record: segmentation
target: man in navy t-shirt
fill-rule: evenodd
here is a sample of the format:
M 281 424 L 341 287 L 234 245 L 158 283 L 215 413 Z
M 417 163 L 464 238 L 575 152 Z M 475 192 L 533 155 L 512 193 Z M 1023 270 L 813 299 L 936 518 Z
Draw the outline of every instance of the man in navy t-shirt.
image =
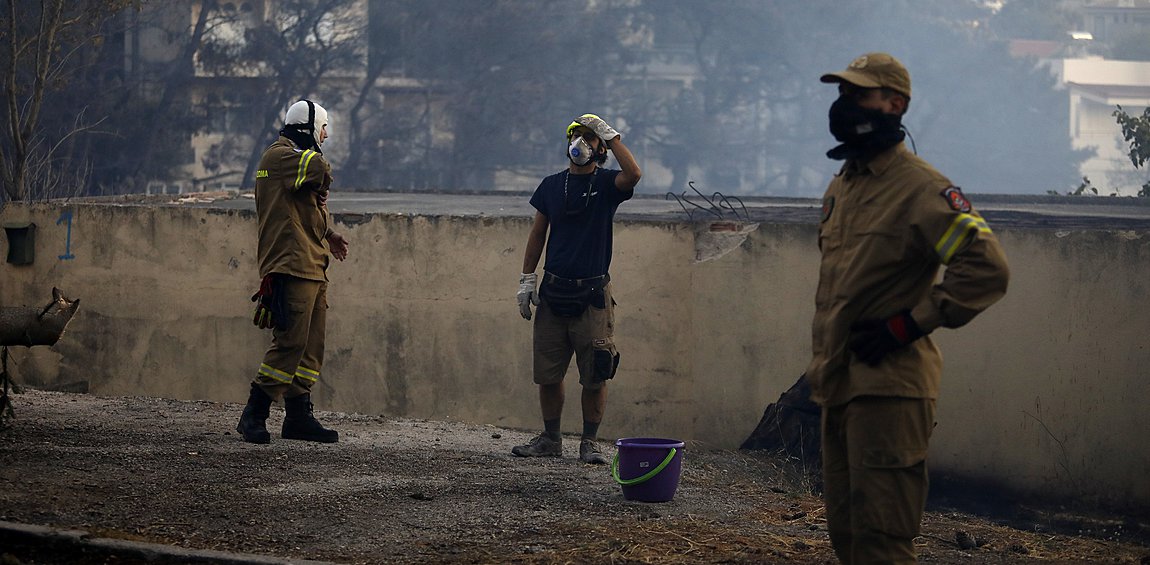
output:
M 573 354 L 580 374 L 583 426 L 579 454 L 584 463 L 603 464 L 607 461 L 595 439 L 604 414 L 606 401 L 606 381 L 614 376 L 620 358 L 613 341 L 614 319 L 609 270 L 612 251 L 612 221 L 619 204 L 632 197 L 642 171 L 617 131 L 593 113 L 576 118 L 567 128 L 569 166 L 563 171 L 544 178 L 529 201 L 537 211 L 526 246 L 517 299 L 522 317 L 532 319 L 531 304 L 538 305 L 533 332 L 533 375 L 539 391 L 544 431 L 526 444 L 513 447 L 512 454 L 525 457 L 562 456 L 561 418 L 564 401 L 563 380 Z M 622 170 L 601 169 L 610 149 Z M 536 269 L 546 246 L 543 282 L 537 287 Z

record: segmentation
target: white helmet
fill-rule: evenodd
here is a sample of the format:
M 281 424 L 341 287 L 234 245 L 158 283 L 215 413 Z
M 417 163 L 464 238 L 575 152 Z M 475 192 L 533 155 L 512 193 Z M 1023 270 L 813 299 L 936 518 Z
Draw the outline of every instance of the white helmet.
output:
M 295 125 L 300 126 L 306 126 L 302 129 L 310 131 L 317 146 L 321 144 L 320 133 L 328 124 L 328 113 L 323 107 L 307 99 L 303 99 L 291 105 L 286 113 L 284 121 L 285 126 Z

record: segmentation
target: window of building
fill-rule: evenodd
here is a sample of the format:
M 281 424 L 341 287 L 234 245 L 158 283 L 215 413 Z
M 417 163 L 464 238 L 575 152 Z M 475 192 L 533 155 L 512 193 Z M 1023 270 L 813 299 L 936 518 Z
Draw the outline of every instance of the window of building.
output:
M 403 13 L 391 2 L 373 2 L 368 4 L 368 49 L 369 65 L 388 71 L 398 71 L 402 69 Z

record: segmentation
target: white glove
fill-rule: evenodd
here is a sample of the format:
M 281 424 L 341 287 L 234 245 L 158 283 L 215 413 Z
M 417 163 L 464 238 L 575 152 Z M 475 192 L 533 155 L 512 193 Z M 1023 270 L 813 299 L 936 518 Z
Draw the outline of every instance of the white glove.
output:
M 520 275 L 519 284 L 519 289 L 516 296 L 521 315 L 525 320 L 530 320 L 532 316 L 531 305 L 533 304 L 537 306 L 540 302 L 536 289 L 538 275 L 534 273 L 525 273 Z
M 591 129 L 604 141 L 611 141 L 620 135 L 617 131 L 600 118 L 590 115 L 579 116 L 575 121 L 580 124 Z

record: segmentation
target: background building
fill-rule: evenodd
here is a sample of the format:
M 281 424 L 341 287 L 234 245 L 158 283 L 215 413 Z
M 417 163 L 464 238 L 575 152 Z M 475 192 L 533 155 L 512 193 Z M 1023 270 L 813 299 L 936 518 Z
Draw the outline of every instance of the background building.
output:
M 1103 192 L 1125 191 L 1142 172 L 1123 162 L 1114 140 L 1105 138 L 1107 107 L 1125 99 L 1137 113 L 1144 83 L 1106 63 L 1102 71 L 1085 69 L 1100 62 L 1150 61 L 1147 1 L 928 0 L 867 2 L 742 0 L 701 5 L 695 0 L 576 0 L 560 3 L 519 0 L 180 0 L 147 3 L 111 0 L 94 9 L 61 0 L 44 0 L 13 22 L 17 33 L 0 47 L 16 53 L 17 37 L 37 38 L 35 10 L 60 5 L 74 27 L 41 55 L 69 54 L 49 81 L 36 75 L 36 56 L 20 53 L 13 74 L 2 76 L 0 127 L 0 171 L 32 171 L 34 190 L 19 189 L 19 174 L 0 176 L 7 199 L 160 191 L 177 192 L 249 188 L 258 155 L 274 138 L 287 105 L 306 96 L 331 111 L 331 138 L 324 148 L 334 166 L 339 191 L 531 191 L 542 177 L 565 167 L 563 130 L 573 117 L 588 111 L 603 115 L 624 134 L 645 169 L 643 191 L 687 193 L 692 182 L 706 194 L 815 197 L 839 167 L 824 154 L 835 142 L 826 128 L 826 111 L 838 93 L 817 78 L 868 51 L 887 51 L 899 57 L 913 73 L 914 101 L 904 121 L 912 136 L 912 147 L 970 193 L 1067 194 L 1087 177 Z M 40 114 L 28 124 L 23 109 L 41 107 L 28 85 L 47 85 Z
M 1079 165 L 1082 175 L 1103 194 L 1135 195 L 1146 181 L 1146 172 L 1133 170 L 1128 154 L 1129 148 L 1114 117 L 1114 112 L 1119 106 L 1130 115 L 1141 115 L 1150 104 L 1150 62 L 1091 59 L 1066 59 L 1059 61 L 1059 82 L 1065 86 L 1069 98 L 1070 128 L 1069 134 L 1076 148 L 1093 148 L 1096 154 Z

